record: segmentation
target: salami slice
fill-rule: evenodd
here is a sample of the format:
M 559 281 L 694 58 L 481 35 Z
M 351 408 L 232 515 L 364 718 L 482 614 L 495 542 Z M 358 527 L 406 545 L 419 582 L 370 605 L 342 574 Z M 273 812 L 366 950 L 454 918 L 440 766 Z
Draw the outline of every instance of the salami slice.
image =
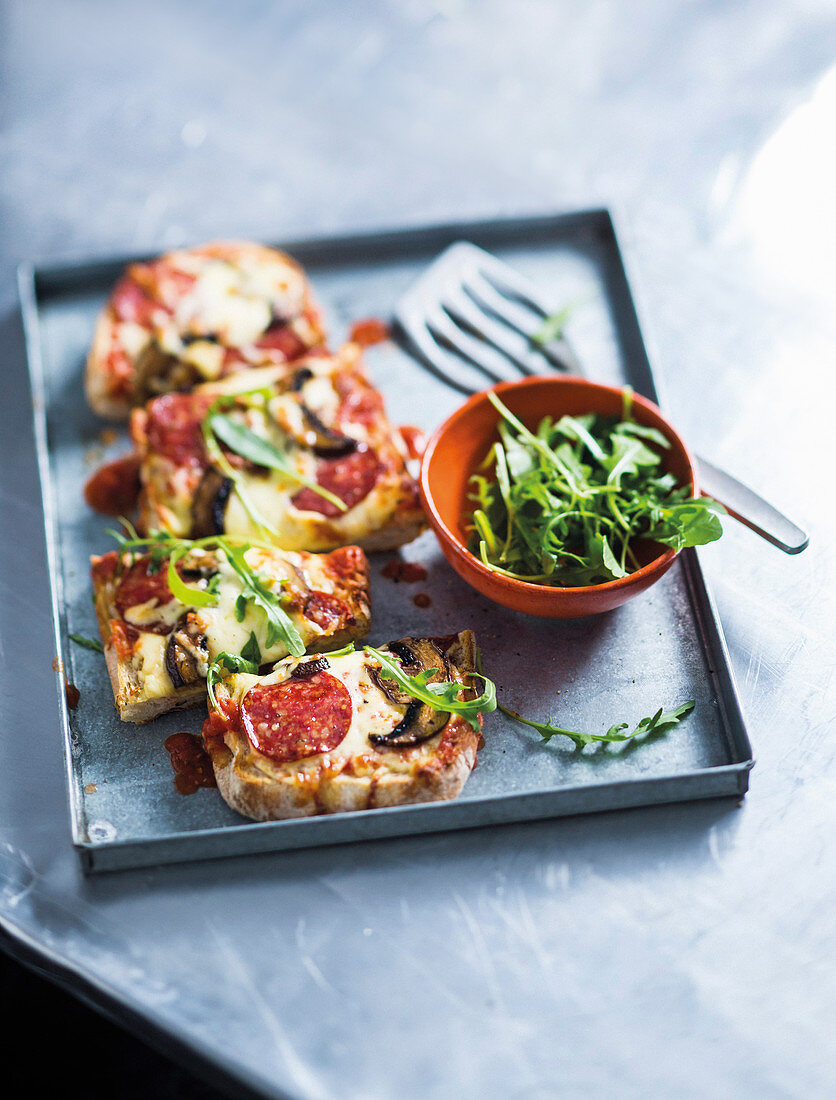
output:
M 337 625 L 347 620 L 347 608 L 345 602 L 337 597 L 323 591 L 312 591 L 304 605 L 304 616 L 325 631 L 333 630 Z
M 280 324 L 269 328 L 254 342 L 257 348 L 277 353 L 276 357 L 281 360 L 289 361 L 299 357 L 307 350 L 307 344 L 300 338 L 289 324 Z
M 139 285 L 129 276 L 125 276 L 117 285 L 112 294 L 111 303 L 117 318 L 123 322 L 131 322 L 139 324 L 145 327 L 151 327 L 155 310 L 159 309 L 159 304 Z
M 132 563 L 124 573 L 115 594 L 115 606 L 123 620 L 130 609 L 154 599 L 158 607 L 171 601 L 173 596 L 168 585 L 166 562 L 157 573 L 149 573 L 148 568 L 151 561 L 147 558 L 140 558 Z M 144 625 L 142 629 L 155 633 L 168 633 L 172 626 L 161 621 Z
M 276 684 L 257 684 L 244 697 L 241 707 L 242 722 L 249 741 L 256 750 L 279 763 L 291 762 L 332 750 L 340 744 L 348 733 L 352 716 L 351 696 L 343 684 L 328 672 L 321 672 L 307 679 L 292 679 Z
M 364 444 L 360 444 L 354 452 L 348 455 L 332 459 L 321 460 L 317 467 L 317 484 L 340 498 L 350 510 L 368 496 L 377 482 L 381 467 L 380 463 L 374 451 Z M 311 489 L 305 488 L 292 497 L 292 502 L 297 509 L 315 512 L 330 518 L 343 514 L 337 506 Z
M 176 464 L 207 465 L 208 461 L 202 436 L 201 423 L 208 409 L 210 402 L 208 398 L 184 393 L 170 393 L 153 400 L 148 404 L 146 430 L 149 448 L 156 454 L 165 457 Z

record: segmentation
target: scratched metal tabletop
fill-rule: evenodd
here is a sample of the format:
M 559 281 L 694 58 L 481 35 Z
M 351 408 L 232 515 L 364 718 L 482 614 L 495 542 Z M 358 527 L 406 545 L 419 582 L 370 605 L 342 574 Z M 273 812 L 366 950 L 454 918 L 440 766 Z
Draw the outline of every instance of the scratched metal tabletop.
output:
M 831 441 L 834 382 L 836 15 L 832 3 L 566 3 L 553 0 L 361 0 L 355 3 L 47 3 L 18 0 L 0 13 L 1 393 L 0 411 L 0 919 L 5 947 L 27 957 L 137 1031 L 258 1095 L 298 1097 L 818 1097 L 832 1094 L 836 1028 L 836 775 Z M 757 762 L 746 801 L 691 804 L 83 878 L 71 847 L 53 675 L 48 582 L 23 345 L 13 286 L 16 263 L 147 251 L 216 236 L 285 237 L 594 206 L 615 207 L 666 407 L 696 449 L 761 490 L 811 530 L 810 550 L 790 560 L 731 522 L 722 541 L 700 553 L 726 632 Z

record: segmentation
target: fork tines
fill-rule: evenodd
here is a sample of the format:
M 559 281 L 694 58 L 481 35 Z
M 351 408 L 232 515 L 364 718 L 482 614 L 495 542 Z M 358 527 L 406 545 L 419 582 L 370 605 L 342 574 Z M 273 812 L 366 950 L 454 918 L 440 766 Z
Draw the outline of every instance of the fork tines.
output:
M 445 250 L 401 299 L 394 316 L 430 370 L 464 394 L 475 392 L 498 382 L 555 369 L 574 374 L 580 373 L 578 363 L 563 334 L 543 344 L 535 338 L 549 312 L 531 283 L 525 277 L 484 250 L 468 242 L 456 242 Z

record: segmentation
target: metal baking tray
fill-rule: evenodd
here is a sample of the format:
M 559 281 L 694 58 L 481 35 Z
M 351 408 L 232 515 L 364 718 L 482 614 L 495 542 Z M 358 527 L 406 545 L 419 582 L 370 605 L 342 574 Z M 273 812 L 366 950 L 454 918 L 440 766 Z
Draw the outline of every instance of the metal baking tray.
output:
M 604 616 L 564 622 L 531 618 L 495 606 L 466 586 L 445 562 L 430 532 L 402 550 L 403 558 L 426 565 L 428 580 L 419 584 L 396 583 L 380 574 L 390 555 L 372 555 L 373 644 L 410 634 L 442 635 L 473 627 L 503 702 L 533 718 L 553 717 L 563 727 L 600 732 L 617 720 L 635 722 L 659 708 L 695 698 L 696 710 L 680 727 L 645 744 L 577 753 L 565 738 L 543 746 L 536 733 L 497 714 L 487 716 L 478 765 L 459 800 L 255 825 L 237 816 L 211 788 L 186 797 L 177 794 L 163 740 L 176 730 L 200 731 L 201 709 L 169 715 L 143 728 L 119 723 L 102 657 L 68 642 L 69 632 L 97 636 L 88 572 L 88 556 L 113 547 L 106 519 L 89 511 L 82 498 L 83 483 L 97 464 L 127 448 L 123 430 L 114 443 L 84 401 L 81 375 L 97 312 L 125 264 L 137 256 L 105 261 L 21 268 L 19 280 L 33 393 L 58 657 L 67 677 L 81 691 L 78 708 L 68 711 L 62 690 L 60 711 L 74 845 L 87 872 L 347 842 L 745 793 L 752 757 L 720 625 L 695 552 L 685 551 L 668 574 L 643 596 Z M 446 225 L 338 238 L 282 242 L 307 268 L 335 345 L 355 319 L 390 316 L 395 302 L 436 254 L 458 238 L 486 247 L 527 274 L 558 307 L 580 296 L 584 303 L 570 321 L 569 335 L 589 377 L 612 384 L 628 383 L 651 400 L 658 397 L 611 218 L 605 209 L 565 215 Z M 462 401 L 459 395 L 429 373 L 393 341 L 368 351 L 369 364 L 393 421 L 432 429 Z M 412 600 L 419 591 L 431 596 L 431 607 L 419 609 Z

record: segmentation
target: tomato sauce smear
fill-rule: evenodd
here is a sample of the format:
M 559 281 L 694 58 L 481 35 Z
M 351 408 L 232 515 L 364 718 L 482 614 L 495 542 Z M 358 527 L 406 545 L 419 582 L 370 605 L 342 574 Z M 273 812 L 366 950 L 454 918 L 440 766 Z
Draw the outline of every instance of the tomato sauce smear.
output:
M 177 791 L 182 795 L 188 795 L 196 793 L 198 789 L 216 787 L 216 783 L 211 760 L 203 745 L 200 737 L 185 731 L 172 734 L 164 742 L 164 747 L 169 755 L 170 762 L 175 773 L 174 784 Z
M 101 466 L 89 479 L 84 486 L 84 496 L 87 503 L 93 510 L 105 515 L 116 516 L 129 515 L 136 507 L 141 487 L 139 472 L 140 462 L 139 455 L 134 452 Z
M 350 329 L 349 340 L 364 347 L 374 346 L 385 341 L 391 337 L 390 328 L 384 321 L 373 317 L 356 321 Z

